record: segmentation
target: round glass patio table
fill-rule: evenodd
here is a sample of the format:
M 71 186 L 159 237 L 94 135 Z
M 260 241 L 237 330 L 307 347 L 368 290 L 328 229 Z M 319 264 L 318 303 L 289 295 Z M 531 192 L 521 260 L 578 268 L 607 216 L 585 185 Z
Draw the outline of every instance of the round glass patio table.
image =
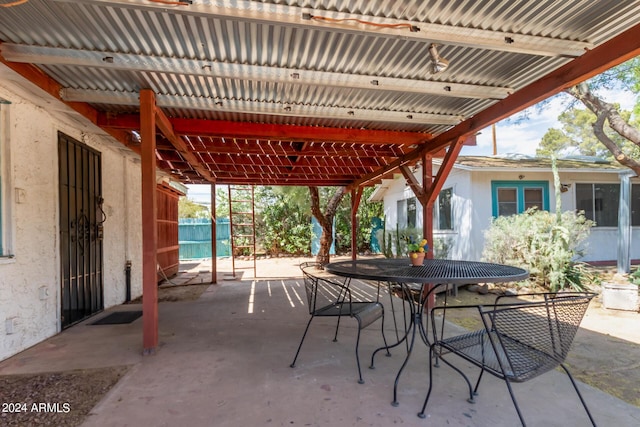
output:
M 397 388 L 400 377 L 409 360 L 414 345 L 416 332 L 420 333 L 425 344 L 429 345 L 426 329 L 422 321 L 424 308 L 431 294 L 440 286 L 485 283 L 514 282 L 526 279 L 529 275 L 528 271 L 518 267 L 492 263 L 441 259 L 425 259 L 422 266 L 413 266 L 408 258 L 404 259 L 370 258 L 363 259 L 333 262 L 326 265 L 325 270 L 332 274 L 349 278 L 373 281 L 379 283 L 387 283 L 390 292 L 393 284 L 399 284 L 402 291 L 403 299 L 410 301 L 410 320 L 401 339 L 395 344 L 379 348 L 372 354 L 371 363 L 371 368 L 374 368 L 374 358 L 378 351 L 395 347 L 408 340 L 411 335 L 405 359 L 396 376 L 394 384 L 392 405 L 397 406 Z M 413 296 L 416 290 L 418 296 L 417 301 Z

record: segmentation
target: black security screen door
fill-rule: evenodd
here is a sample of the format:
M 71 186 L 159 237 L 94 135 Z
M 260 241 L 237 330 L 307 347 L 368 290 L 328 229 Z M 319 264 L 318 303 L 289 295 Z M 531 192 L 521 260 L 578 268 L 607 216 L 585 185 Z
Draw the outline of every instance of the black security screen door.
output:
M 100 153 L 81 143 L 59 132 L 58 138 L 59 156 L 61 270 L 61 302 L 62 306 L 61 323 L 63 328 L 78 322 L 103 309 L 103 273 L 102 224 L 104 220 L 104 214 L 102 210 L 101 171 L 101 158 Z

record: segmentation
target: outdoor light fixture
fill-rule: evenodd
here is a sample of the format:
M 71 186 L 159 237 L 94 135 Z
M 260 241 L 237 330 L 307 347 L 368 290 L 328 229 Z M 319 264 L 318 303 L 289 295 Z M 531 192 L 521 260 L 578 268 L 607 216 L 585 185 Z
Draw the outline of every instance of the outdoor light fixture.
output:
M 449 61 L 441 57 L 440 56 L 437 50 L 437 46 L 434 44 L 429 45 L 429 52 L 431 59 L 432 64 L 431 65 L 431 70 L 433 74 L 439 73 L 447 69 L 448 65 L 449 65 Z

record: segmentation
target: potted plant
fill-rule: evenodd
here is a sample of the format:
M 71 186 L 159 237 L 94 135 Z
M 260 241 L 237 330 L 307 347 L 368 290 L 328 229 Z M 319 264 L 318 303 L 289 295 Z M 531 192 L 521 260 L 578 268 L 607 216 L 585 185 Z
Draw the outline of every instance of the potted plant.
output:
M 616 274 L 611 282 L 604 282 L 602 292 L 602 303 L 605 308 L 632 311 L 639 311 L 640 307 L 640 297 L 639 293 L 640 281 L 640 267 L 628 275 Z
M 422 265 L 427 251 L 428 251 L 429 247 L 427 239 L 423 238 L 419 241 L 416 237 L 412 236 L 405 236 L 409 257 L 411 261 L 413 266 L 418 266 Z

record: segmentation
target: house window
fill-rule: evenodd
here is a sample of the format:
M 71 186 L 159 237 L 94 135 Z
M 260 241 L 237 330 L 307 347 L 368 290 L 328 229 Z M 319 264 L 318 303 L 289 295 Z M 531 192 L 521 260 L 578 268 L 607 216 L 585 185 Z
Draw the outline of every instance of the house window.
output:
M 440 191 L 436 204 L 434 206 L 434 225 L 437 230 L 453 230 L 452 204 L 453 188 L 448 188 Z
M 434 221 L 434 228 L 441 230 L 453 230 L 452 202 L 453 188 L 448 188 L 440 192 L 433 209 Z M 422 228 L 421 224 L 417 227 L 418 210 L 422 210 L 422 205 L 418 202 L 416 197 L 397 201 L 398 229 L 404 229 L 408 228 L 413 229 L 418 228 Z
M 549 210 L 549 185 L 547 181 L 492 181 L 493 216 L 507 216 L 522 213 L 528 209 L 536 207 L 541 210 Z
M 399 230 L 401 230 L 407 228 L 407 200 L 405 199 L 403 200 L 398 200 L 397 203 L 397 226 Z
M 640 184 L 632 184 L 630 209 L 631 207 L 631 222 L 632 226 L 640 226 Z
M 417 202 L 415 197 L 407 199 L 397 201 L 398 229 L 415 228 L 416 226 L 416 222 Z
M 498 216 L 504 216 L 513 215 L 518 213 L 518 205 L 517 188 L 498 188 L 497 190 Z
M 576 185 L 576 206 L 579 211 L 584 211 L 586 218 L 596 222 L 596 227 L 617 227 L 620 195 L 620 184 L 581 183 Z M 634 226 L 640 226 L 640 184 L 633 184 L 631 194 L 631 224 Z
M 409 228 L 415 228 L 416 226 L 416 208 L 417 210 L 416 202 L 416 198 L 414 197 L 407 200 L 407 215 L 406 220 L 408 229 Z

